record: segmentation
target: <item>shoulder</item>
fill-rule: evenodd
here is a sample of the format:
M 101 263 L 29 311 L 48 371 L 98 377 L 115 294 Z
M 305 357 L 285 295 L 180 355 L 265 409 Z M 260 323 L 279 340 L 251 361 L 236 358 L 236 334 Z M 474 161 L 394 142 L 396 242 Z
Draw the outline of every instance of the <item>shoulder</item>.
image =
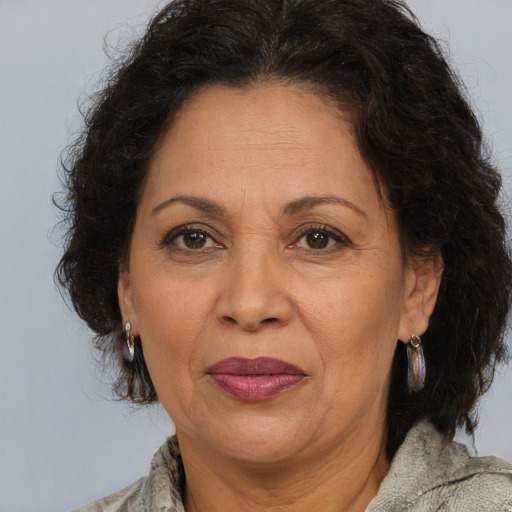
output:
M 151 462 L 149 474 L 128 487 L 74 510 L 73 512 L 150 512 L 158 510 L 173 512 L 184 512 L 183 504 L 181 499 L 185 477 L 177 438 L 173 435 L 155 454 Z
M 512 464 L 495 457 L 471 457 L 464 445 L 454 442 L 448 442 L 430 423 L 422 422 L 413 428 L 393 459 L 389 473 L 383 481 L 377 495 L 368 508 L 368 512 L 378 512 L 386 510 L 420 512 L 425 512 L 433 510 L 451 512 L 479 512 L 483 510 L 490 512 L 512 512 Z
M 496 470 L 490 470 L 472 471 L 458 480 L 450 480 L 436 488 L 429 490 L 425 495 L 425 503 L 434 502 L 439 507 L 435 510 L 444 511 L 479 512 L 484 510 L 491 512 L 512 512 L 512 470 L 500 469 L 501 465 L 499 459 L 495 459 Z
M 72 512 L 135 512 L 137 509 L 136 504 L 140 496 L 140 493 L 145 479 L 143 478 L 126 488 L 104 497 L 79 508 L 73 510 Z
M 484 510 L 490 512 L 512 512 L 512 467 L 505 462 L 493 457 L 485 457 L 483 458 L 472 458 L 467 468 L 461 468 L 426 490 L 424 494 L 416 499 L 418 510 L 431 510 L 434 505 L 436 510 L 443 511 L 479 512 Z

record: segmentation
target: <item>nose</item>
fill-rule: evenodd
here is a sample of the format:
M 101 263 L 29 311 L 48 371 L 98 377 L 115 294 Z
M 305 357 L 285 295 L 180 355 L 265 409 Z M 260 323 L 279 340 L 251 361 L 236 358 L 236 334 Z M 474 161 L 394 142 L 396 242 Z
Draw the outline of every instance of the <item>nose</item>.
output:
M 240 251 L 227 262 L 223 276 L 223 284 L 221 293 L 216 304 L 216 314 L 219 321 L 227 325 L 236 325 L 247 331 L 256 331 L 271 327 L 283 327 L 289 323 L 293 314 L 292 303 L 286 292 L 286 276 L 285 263 L 275 254 L 268 250 L 254 249 L 252 250 Z

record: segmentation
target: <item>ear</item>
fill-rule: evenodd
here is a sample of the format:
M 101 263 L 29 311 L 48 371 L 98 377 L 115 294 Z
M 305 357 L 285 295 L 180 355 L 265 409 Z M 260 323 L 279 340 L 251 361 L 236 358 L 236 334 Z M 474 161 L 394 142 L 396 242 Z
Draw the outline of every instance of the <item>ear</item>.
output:
M 136 317 L 133 298 L 133 292 L 130 273 L 127 265 L 123 263 L 119 267 L 118 290 L 118 298 L 123 324 L 129 320 L 132 326 L 132 334 L 137 335 L 138 331 L 137 319 Z
M 437 298 L 443 270 L 443 261 L 441 255 L 425 257 L 410 257 L 405 269 L 404 284 L 404 299 L 400 320 L 398 334 L 398 338 L 405 343 L 409 342 L 412 334 L 420 336 L 424 334 L 428 327 L 430 318 L 433 312 Z

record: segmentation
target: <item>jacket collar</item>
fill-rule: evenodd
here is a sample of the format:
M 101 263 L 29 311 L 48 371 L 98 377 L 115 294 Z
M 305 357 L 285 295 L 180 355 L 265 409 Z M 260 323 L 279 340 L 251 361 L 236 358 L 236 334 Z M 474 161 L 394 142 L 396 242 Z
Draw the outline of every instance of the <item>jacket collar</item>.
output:
M 145 480 L 140 493 L 136 510 L 143 512 L 150 512 L 154 511 L 165 512 L 185 512 L 182 497 L 185 486 L 185 475 L 177 437 L 172 435 L 167 441 L 155 454 L 151 462 L 150 471 L 148 476 Z
M 430 422 L 422 421 L 411 429 L 393 459 L 389 472 L 382 482 L 378 492 L 367 508 L 365 512 L 375 512 L 385 510 L 390 510 L 390 504 L 393 511 L 407 510 L 413 502 L 426 493 L 436 488 L 448 485 L 480 473 L 489 473 L 512 474 L 512 465 L 495 457 L 471 457 L 465 446 L 456 442 L 449 442 Z

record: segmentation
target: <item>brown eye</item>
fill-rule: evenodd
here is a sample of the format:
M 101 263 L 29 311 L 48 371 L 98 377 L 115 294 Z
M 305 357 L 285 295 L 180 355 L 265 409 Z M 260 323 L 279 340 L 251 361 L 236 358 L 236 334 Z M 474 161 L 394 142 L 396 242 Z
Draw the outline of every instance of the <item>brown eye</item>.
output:
M 220 247 L 211 236 L 208 232 L 192 227 L 184 227 L 173 231 L 167 235 L 162 242 L 162 246 L 167 247 L 171 247 L 173 246 L 181 250 L 192 251 L 197 251 L 203 249 L 208 249 L 216 247 Z
M 207 241 L 208 236 L 204 233 L 200 232 L 190 232 L 182 235 L 183 243 L 187 248 L 192 249 L 199 249 L 204 247 Z
M 313 249 L 323 249 L 327 247 L 329 243 L 329 236 L 327 233 L 318 231 L 313 231 L 306 234 L 306 241 L 308 246 Z
M 339 248 L 350 246 L 350 242 L 343 234 L 328 227 L 318 226 L 320 227 L 312 226 L 303 230 L 301 235 L 295 243 L 295 247 L 309 250 L 318 251 L 326 250 L 325 252 Z

